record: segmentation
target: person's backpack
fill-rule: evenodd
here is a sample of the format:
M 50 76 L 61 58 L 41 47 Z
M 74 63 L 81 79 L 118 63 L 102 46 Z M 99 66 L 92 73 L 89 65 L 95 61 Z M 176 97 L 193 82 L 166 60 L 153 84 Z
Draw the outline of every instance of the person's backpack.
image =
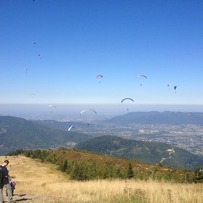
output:
M 0 183 L 4 182 L 3 181 L 3 168 L 4 167 L 0 166 Z

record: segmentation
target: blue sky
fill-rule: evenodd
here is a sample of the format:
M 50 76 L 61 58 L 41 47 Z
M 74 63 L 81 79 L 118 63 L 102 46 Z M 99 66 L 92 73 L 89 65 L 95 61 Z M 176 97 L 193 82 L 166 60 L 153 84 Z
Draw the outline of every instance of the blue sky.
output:
M 1 74 L 0 87 L 0 104 L 24 103 L 41 104 L 51 104 L 55 103 L 68 104 L 93 103 L 120 103 L 121 99 L 128 97 L 133 98 L 135 104 L 203 104 L 203 22 L 203 0 L 142 0 L 58 0 L 17 0 L 0 0 L 0 70 Z M 102 74 L 104 78 L 96 79 L 97 74 Z M 138 74 L 144 74 L 148 78 L 137 77 Z M 177 84 L 177 91 L 172 89 Z M 171 84 L 170 90 L 166 84 Z

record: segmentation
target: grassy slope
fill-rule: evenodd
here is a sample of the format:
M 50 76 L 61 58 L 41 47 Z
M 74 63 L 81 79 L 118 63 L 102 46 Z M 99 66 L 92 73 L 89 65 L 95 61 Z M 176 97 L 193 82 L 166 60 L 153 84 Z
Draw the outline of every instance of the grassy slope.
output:
M 71 181 L 60 172 L 56 170 L 56 166 L 50 164 L 42 163 L 38 161 L 21 156 L 17 158 L 13 157 L 7 157 L 11 164 L 8 168 L 10 172 L 10 175 L 14 177 L 17 183 L 14 198 L 22 202 L 64 202 L 77 203 L 86 202 L 91 203 L 96 202 L 100 203 L 104 202 L 111 203 L 126 203 L 130 202 L 139 203 L 151 202 L 156 203 L 170 203 L 168 202 L 179 203 L 181 202 L 188 203 L 194 202 L 201 203 L 203 198 L 203 184 L 180 184 L 151 181 L 147 181 L 131 180 L 127 181 L 115 180 L 109 181 L 111 180 L 92 181 L 84 182 Z M 16 194 L 27 194 L 21 198 Z M 5 157 L 0 157 L 0 162 L 4 161 Z

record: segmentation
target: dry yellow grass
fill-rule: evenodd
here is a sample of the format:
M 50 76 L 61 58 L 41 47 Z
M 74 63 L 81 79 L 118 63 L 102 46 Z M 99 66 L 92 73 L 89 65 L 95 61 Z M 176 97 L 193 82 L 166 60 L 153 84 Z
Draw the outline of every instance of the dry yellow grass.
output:
M 28 199 L 24 198 L 26 202 L 30 201 L 33 202 L 78 203 L 119 203 L 129 203 L 127 202 L 136 203 L 199 203 L 203 203 L 203 184 L 180 184 L 161 182 L 151 180 L 147 181 L 131 180 L 126 181 L 120 180 L 99 180 L 83 182 L 73 181 L 69 180 L 64 174 L 56 170 L 56 166 L 49 164 L 42 163 L 38 161 L 27 158 L 23 156 L 19 156 L 18 158 L 12 157 L 7 157 L 12 165 L 8 167 L 11 176 L 14 176 L 17 183 L 15 193 L 18 194 L 25 194 Z M 2 163 L 5 157 L 0 157 Z M 17 198 L 17 195 L 13 197 Z

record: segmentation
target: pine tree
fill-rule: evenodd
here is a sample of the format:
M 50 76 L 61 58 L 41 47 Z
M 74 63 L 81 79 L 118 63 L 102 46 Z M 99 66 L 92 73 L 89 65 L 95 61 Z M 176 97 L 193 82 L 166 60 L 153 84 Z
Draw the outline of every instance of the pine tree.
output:
M 195 182 L 203 182 L 203 170 L 201 168 L 197 168 L 194 173 L 195 177 Z
M 60 165 L 59 169 L 63 172 L 65 172 L 66 171 L 68 167 L 68 163 L 67 160 L 64 160 L 62 164 Z
M 133 178 L 134 174 L 133 168 L 131 163 L 129 161 L 128 171 L 127 175 L 128 179 L 129 179 Z

